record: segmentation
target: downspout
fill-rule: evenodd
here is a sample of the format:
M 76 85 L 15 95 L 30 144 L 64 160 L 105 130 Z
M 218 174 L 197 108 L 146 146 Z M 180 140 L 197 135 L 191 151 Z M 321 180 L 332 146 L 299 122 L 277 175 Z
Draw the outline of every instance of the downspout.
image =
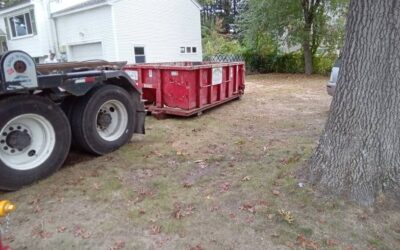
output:
M 58 35 L 57 33 L 55 20 L 52 18 L 51 13 L 50 1 L 48 0 L 42 0 L 43 8 L 46 12 L 48 21 L 46 24 L 48 27 L 48 37 L 51 51 L 52 50 L 55 54 L 56 52 L 57 57 L 60 58 L 60 52 L 58 39 Z
M 113 3 L 112 2 L 110 7 L 111 9 L 112 26 L 112 30 L 114 39 L 115 55 L 116 58 L 115 59 L 116 61 L 121 60 L 120 55 L 118 39 L 118 34 L 116 29 L 117 29 L 115 17 L 115 7 Z

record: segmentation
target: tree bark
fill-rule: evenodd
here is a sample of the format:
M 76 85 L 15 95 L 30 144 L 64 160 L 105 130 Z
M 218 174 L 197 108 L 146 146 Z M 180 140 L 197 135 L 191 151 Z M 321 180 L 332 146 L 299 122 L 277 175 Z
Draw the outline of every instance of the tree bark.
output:
M 313 55 L 311 47 L 310 40 L 309 39 L 305 39 L 305 40 L 303 43 L 303 48 L 305 68 L 305 74 L 307 75 L 311 75 L 313 72 Z
M 333 100 L 329 117 L 318 146 L 310 160 L 310 179 L 313 183 L 326 188 L 336 194 L 342 195 L 363 205 L 371 205 L 379 194 L 391 194 L 400 201 L 400 44 L 400 1 L 396 0 L 379 1 L 375 0 L 351 0 L 348 18 L 346 40 L 344 48 L 341 69 L 336 93 Z
M 313 35 L 313 26 L 315 21 L 315 17 L 317 10 L 321 5 L 321 0 L 301 0 L 302 10 L 303 8 L 304 22 L 304 27 L 303 42 L 302 44 L 304 56 L 305 70 L 305 74 L 310 75 L 313 73 L 313 52 L 311 43 Z

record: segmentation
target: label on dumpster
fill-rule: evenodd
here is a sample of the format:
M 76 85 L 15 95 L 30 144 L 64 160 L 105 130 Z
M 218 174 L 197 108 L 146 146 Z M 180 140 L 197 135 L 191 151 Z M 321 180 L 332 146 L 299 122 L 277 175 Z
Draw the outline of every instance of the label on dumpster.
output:
M 223 73 L 222 67 L 218 67 L 220 68 L 213 68 L 212 79 L 212 85 L 217 85 L 222 84 L 222 71 Z
M 138 71 L 134 71 L 128 70 L 126 72 L 131 79 L 137 81 L 138 79 Z

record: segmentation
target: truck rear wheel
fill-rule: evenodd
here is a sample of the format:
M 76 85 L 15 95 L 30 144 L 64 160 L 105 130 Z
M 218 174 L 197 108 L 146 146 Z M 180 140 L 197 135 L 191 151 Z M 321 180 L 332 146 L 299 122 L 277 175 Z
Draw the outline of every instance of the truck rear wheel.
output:
M 69 152 L 71 139 L 71 133 L 68 120 L 62 110 L 52 102 L 42 97 L 22 95 L 6 98 L 0 102 L 0 189 L 7 190 L 15 190 L 50 175 L 60 168 L 64 162 Z
M 112 85 L 102 85 L 94 89 L 87 95 L 79 98 L 75 104 L 71 116 L 71 123 L 73 135 L 73 139 L 76 145 L 90 153 L 98 155 L 103 155 L 114 151 L 129 142 L 134 132 L 135 120 L 135 114 L 136 108 L 131 95 L 127 91 L 120 87 Z

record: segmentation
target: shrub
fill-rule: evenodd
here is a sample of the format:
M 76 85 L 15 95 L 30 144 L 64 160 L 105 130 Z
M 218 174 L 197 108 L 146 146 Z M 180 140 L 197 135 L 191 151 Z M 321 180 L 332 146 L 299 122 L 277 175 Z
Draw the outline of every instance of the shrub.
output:
M 249 72 L 266 73 L 300 73 L 304 72 L 304 65 L 303 58 L 301 53 L 289 53 L 285 54 L 273 53 L 265 54 L 253 53 L 250 51 L 245 51 L 243 55 L 245 59 Z
M 264 54 L 259 53 L 255 53 L 247 49 L 243 54 L 247 67 L 247 71 L 255 73 L 304 73 L 304 59 L 303 54 L 299 52 L 295 52 L 283 54 L 277 53 L 276 52 Z M 318 55 L 313 58 L 314 74 L 320 74 L 327 75 L 330 73 L 335 60 L 335 55 Z

